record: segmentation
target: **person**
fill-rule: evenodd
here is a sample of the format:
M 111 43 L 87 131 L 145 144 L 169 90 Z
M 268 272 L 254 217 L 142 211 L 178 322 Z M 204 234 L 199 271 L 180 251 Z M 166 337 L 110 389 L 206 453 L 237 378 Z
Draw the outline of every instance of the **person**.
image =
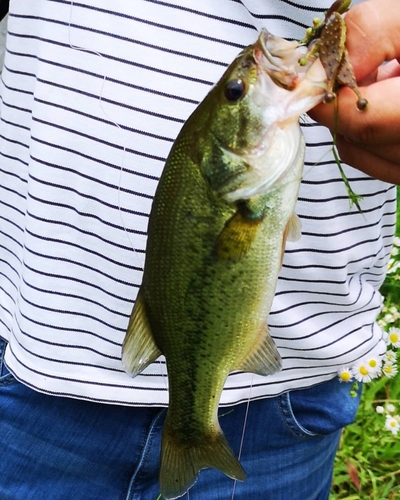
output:
M 306 6 L 299 0 L 205 0 L 201 3 L 188 0 L 115 0 L 111 3 L 103 0 L 11 0 L 5 62 L 1 81 L 0 166 L 0 334 L 2 338 L 0 392 L 0 498 L 11 500 L 86 500 L 155 499 L 159 496 L 158 477 L 161 433 L 168 397 L 165 363 L 161 358 L 132 380 L 121 365 L 121 346 L 141 279 L 151 201 L 168 152 L 184 121 L 241 48 L 255 41 L 257 30 L 264 26 L 279 37 L 301 39 L 313 16 L 322 16 L 327 4 L 321 0 L 311 0 Z M 369 106 L 366 112 L 357 111 L 354 97 L 346 88 L 339 91 L 338 145 L 352 189 L 362 197 L 362 213 L 352 207 L 331 152 L 334 106 L 320 104 L 303 123 L 308 148 L 297 208 L 303 227 L 301 240 L 288 243 L 268 323 L 283 360 L 283 371 L 269 377 L 234 372 L 228 379 L 221 401 L 221 425 L 248 475 L 245 482 L 238 484 L 214 469 L 204 470 L 186 497 L 195 500 L 225 499 L 326 500 L 330 492 L 333 462 L 342 428 L 354 420 L 360 396 L 351 397 L 349 384 L 339 383 L 337 371 L 367 357 L 381 358 L 386 348 L 384 335 L 375 321 L 381 307 L 379 288 L 384 279 L 394 232 L 396 193 L 394 183 L 399 183 L 400 147 L 398 143 L 400 116 L 398 100 L 400 43 L 398 32 L 400 21 L 396 0 L 359 0 L 346 16 L 349 52 Z

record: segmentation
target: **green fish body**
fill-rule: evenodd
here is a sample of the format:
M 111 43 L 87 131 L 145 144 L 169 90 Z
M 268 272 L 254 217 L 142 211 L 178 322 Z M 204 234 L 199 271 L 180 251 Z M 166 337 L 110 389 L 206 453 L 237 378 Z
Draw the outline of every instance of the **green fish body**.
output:
M 294 211 L 303 168 L 304 141 L 298 122 L 299 116 L 322 100 L 326 91 L 325 74 L 322 67 L 300 67 L 297 63 L 300 49 L 295 42 L 287 42 L 263 30 L 255 44 L 245 49 L 231 65 L 184 125 L 171 151 L 156 192 L 149 221 L 145 268 L 141 287 L 133 310 L 123 348 L 123 366 L 134 377 L 162 354 L 166 357 L 169 387 L 169 407 L 163 431 L 160 478 L 160 489 L 165 499 L 179 498 L 192 486 L 202 468 L 216 467 L 232 478 L 243 481 L 246 475 L 220 429 L 217 413 L 220 396 L 229 373 L 237 369 L 267 376 L 281 369 L 280 356 L 269 334 L 266 321 L 272 302 L 287 237 L 294 239 L 300 236 L 299 223 Z

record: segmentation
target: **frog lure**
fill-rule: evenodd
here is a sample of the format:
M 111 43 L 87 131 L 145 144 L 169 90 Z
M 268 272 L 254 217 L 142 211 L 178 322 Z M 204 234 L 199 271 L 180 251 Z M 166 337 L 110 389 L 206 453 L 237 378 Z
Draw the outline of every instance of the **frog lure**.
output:
M 362 96 L 358 87 L 345 43 L 346 41 L 346 26 L 342 15 L 350 9 L 351 5 L 351 0 L 336 0 L 326 13 L 323 20 L 317 19 L 313 19 L 313 27 L 307 28 L 305 37 L 300 43 L 308 47 L 309 51 L 305 57 L 300 60 L 300 65 L 306 65 L 311 58 L 319 57 L 327 75 L 328 85 L 328 91 L 323 102 L 329 103 L 334 101 L 339 85 L 350 87 L 358 97 L 357 103 L 357 107 L 361 112 L 367 109 L 368 101 Z
M 351 0 L 336 0 L 327 11 L 323 19 L 314 19 L 312 27 L 307 28 L 305 37 L 299 42 L 308 47 L 309 51 L 299 62 L 300 65 L 307 65 L 309 61 L 319 57 L 327 77 L 328 89 L 323 102 L 335 104 L 335 126 L 333 134 L 333 143 L 332 152 L 348 194 L 351 205 L 355 205 L 360 213 L 362 211 L 359 203 L 362 197 L 354 192 L 342 167 L 336 144 L 336 133 L 339 114 L 337 94 L 339 86 L 347 86 L 357 95 L 356 107 L 361 111 L 366 111 L 369 102 L 361 95 L 345 43 L 346 39 L 346 26 L 343 16 L 351 7 Z

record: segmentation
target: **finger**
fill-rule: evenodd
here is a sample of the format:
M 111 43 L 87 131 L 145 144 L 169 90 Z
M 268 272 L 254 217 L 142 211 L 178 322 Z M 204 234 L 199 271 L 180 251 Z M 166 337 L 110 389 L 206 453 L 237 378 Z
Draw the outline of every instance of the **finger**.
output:
M 337 136 L 336 141 L 340 157 L 344 162 L 365 173 L 375 178 L 394 184 L 400 185 L 400 164 L 391 161 L 381 157 L 359 146 L 349 143 L 342 136 Z
M 335 120 L 334 106 L 330 104 L 322 104 L 313 109 L 309 114 L 313 119 L 328 127 L 331 131 L 335 131 L 344 136 L 355 143 L 373 145 L 383 145 L 398 144 L 400 137 L 400 92 L 400 78 L 392 78 L 382 80 L 366 87 L 361 88 L 362 95 L 368 100 L 369 104 L 365 111 L 359 111 L 356 106 L 356 96 L 349 88 L 341 88 L 338 94 L 338 120 Z
M 358 82 L 359 86 L 367 86 L 382 80 L 390 78 L 395 78 L 400 76 L 400 66 L 398 58 L 387 63 L 382 64 L 374 71 L 364 78 Z
M 381 158 L 393 163 L 400 165 L 400 144 L 398 145 L 372 146 L 356 144 L 354 145 L 361 147 L 366 150 Z M 347 143 L 349 141 L 346 139 Z
M 379 81 L 390 78 L 395 78 L 400 76 L 400 65 L 398 61 L 399 60 L 394 60 L 390 62 L 382 65 L 378 68 L 375 81 Z M 361 83 L 364 84 L 364 81 Z M 372 83 L 374 82 L 369 82 Z
M 400 145 L 384 146 L 378 147 L 380 146 L 369 147 L 365 145 L 354 144 L 350 142 L 342 136 L 337 136 L 339 137 L 338 144 L 340 141 L 340 146 L 342 151 L 346 154 L 345 149 L 355 145 L 358 148 L 357 151 L 361 149 L 364 151 L 368 152 L 374 156 L 393 164 L 394 165 L 398 165 L 400 169 Z
M 397 59 L 400 55 L 400 12 L 398 0 L 369 0 L 351 8 L 345 17 L 347 29 L 347 38 L 346 43 L 356 76 L 358 80 L 363 79 L 380 66 L 382 62 Z

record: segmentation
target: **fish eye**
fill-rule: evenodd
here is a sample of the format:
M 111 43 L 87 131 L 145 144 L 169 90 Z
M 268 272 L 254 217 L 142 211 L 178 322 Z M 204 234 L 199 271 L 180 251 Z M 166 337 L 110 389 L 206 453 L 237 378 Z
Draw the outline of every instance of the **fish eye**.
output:
M 235 102 L 242 98 L 244 96 L 245 92 L 245 86 L 243 81 L 239 79 L 235 79 L 227 82 L 224 92 L 226 99 L 231 102 Z

